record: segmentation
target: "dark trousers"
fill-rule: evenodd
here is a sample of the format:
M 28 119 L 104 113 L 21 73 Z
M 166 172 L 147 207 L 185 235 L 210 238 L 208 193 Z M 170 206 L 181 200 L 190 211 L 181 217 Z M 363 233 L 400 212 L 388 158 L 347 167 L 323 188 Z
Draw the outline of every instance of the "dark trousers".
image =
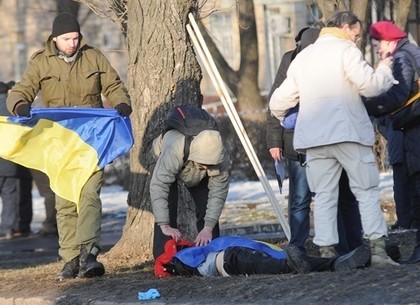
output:
M 32 220 L 33 216 L 32 203 L 32 180 L 31 175 L 19 178 L 18 189 L 19 187 L 19 206 L 17 219 L 16 224 L 16 230 L 21 233 L 30 233 L 31 229 L 30 227 Z
M 46 217 L 43 223 L 43 230 L 47 233 L 52 233 L 57 232 L 56 210 L 55 205 L 55 193 L 51 190 L 50 186 L 50 182 L 48 176 L 44 173 L 37 170 L 31 169 L 31 174 L 40 194 L 44 199 L 44 203 L 45 207 Z
M 408 178 L 409 180 L 410 186 L 411 204 L 410 208 L 411 216 L 411 223 L 410 227 L 413 229 L 420 229 L 420 172 L 419 172 L 412 175 Z
M 285 259 L 275 259 L 263 252 L 243 247 L 230 247 L 225 250 L 223 267 L 229 275 L 242 275 L 265 274 L 280 274 L 292 272 L 292 269 L 289 268 Z
M 19 202 L 18 203 L 19 198 L 18 187 L 18 183 L 19 179 L 15 177 L 6 177 L 0 176 L 0 194 L 2 201 L 1 219 L 0 226 L 1 224 L 0 231 L 3 233 L 12 233 L 13 227 L 14 227 L 17 215 Z
M 394 199 L 396 207 L 396 211 L 398 223 L 398 226 L 405 229 L 409 229 L 411 224 L 411 203 L 410 188 L 406 169 L 404 163 L 398 163 L 392 165 L 393 173 L 393 183 Z
M 281 274 L 294 272 L 294 269 L 288 265 L 287 258 L 283 259 L 275 259 L 263 252 L 243 247 L 230 247 L 225 250 L 223 267 L 229 275 L 242 275 L 265 274 Z M 331 271 L 334 258 L 329 258 L 311 257 L 303 254 L 304 259 L 311 267 L 311 271 L 319 272 L 324 271 Z
M 195 205 L 196 215 L 196 223 L 197 231 L 200 232 L 204 227 L 205 222 L 204 220 L 206 213 L 208 198 L 209 189 L 208 188 L 208 178 L 206 177 L 196 186 L 187 188 L 192 198 Z M 170 187 L 168 201 L 169 215 L 170 221 L 169 225 L 174 228 L 177 228 L 178 192 L 178 185 L 176 180 Z M 153 255 L 155 259 L 161 255 L 164 251 L 164 244 L 172 238 L 163 234 L 159 226 L 155 223 L 154 230 Z M 219 224 L 217 223 L 213 229 L 212 236 L 213 239 L 220 236 Z
M 338 210 L 337 220 L 339 239 L 339 244 L 335 247 L 338 254 L 343 255 L 362 245 L 362 225 L 357 201 L 349 186 L 349 180 L 345 171 L 343 169 L 339 182 L 339 187 Z

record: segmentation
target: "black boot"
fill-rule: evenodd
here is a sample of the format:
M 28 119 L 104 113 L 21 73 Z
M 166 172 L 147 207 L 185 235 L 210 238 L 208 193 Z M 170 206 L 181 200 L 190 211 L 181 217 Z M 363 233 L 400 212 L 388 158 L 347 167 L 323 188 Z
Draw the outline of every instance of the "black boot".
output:
M 297 246 L 290 244 L 284 248 L 286 255 L 287 264 L 295 271 L 299 273 L 304 274 L 308 273 L 312 271 L 312 267 L 306 259 L 306 256 Z
M 358 268 L 362 268 L 368 265 L 371 258 L 371 254 L 370 247 L 364 244 L 363 244 L 352 251 L 342 256 L 337 257 L 334 261 L 332 265 L 332 271 L 346 271 Z
M 72 279 L 76 277 L 78 275 L 79 271 L 79 256 L 77 256 L 70 261 L 66 263 L 65 264 L 60 272 L 57 276 L 57 280 L 62 281 L 68 279 Z
M 304 274 L 311 272 L 315 272 L 332 271 L 332 265 L 336 258 L 318 257 L 309 256 L 301 251 L 300 249 L 293 245 L 288 245 L 284 250 L 287 256 L 287 262 L 289 266 L 299 273 Z
M 81 246 L 80 255 L 80 262 L 79 277 L 85 277 L 89 278 L 97 276 L 102 276 L 105 272 L 105 270 L 103 264 L 99 262 L 97 262 L 96 257 L 99 251 L 98 247 L 93 247 L 90 252 L 88 252 L 85 246 Z
M 401 264 L 412 264 L 419 263 L 420 261 L 420 244 L 417 244 L 409 258 L 406 260 L 401 262 Z

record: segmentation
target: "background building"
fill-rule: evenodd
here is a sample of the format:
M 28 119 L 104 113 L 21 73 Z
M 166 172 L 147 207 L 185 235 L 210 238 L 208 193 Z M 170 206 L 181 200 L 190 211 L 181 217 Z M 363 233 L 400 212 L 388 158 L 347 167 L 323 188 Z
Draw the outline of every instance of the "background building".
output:
M 28 59 L 36 51 L 42 48 L 44 43 L 50 34 L 53 20 L 57 14 L 56 5 L 56 0 L 9 0 L 0 2 L 0 56 L 2 63 L 0 70 L 0 81 L 15 80 L 19 81 L 28 63 Z M 298 0 L 254 0 L 257 31 L 259 59 L 259 86 L 262 95 L 266 95 L 272 84 L 279 64 L 283 54 L 296 46 L 294 38 L 300 29 L 309 26 L 315 26 L 320 17 L 314 1 Z M 237 69 L 239 64 L 240 48 L 237 11 L 236 6 L 237 0 L 206 0 L 200 11 L 205 25 L 226 61 L 233 69 Z M 109 19 L 99 17 L 83 4 L 81 4 L 78 19 L 81 25 L 82 33 L 89 44 L 100 49 L 110 61 L 124 81 L 127 82 L 127 71 L 128 55 L 125 37 Z M 372 5 L 372 21 L 385 18 L 394 19 L 396 9 L 391 0 L 373 0 Z M 407 24 L 407 28 L 413 41 L 420 41 L 420 0 L 413 0 Z M 207 100 L 218 100 L 214 87 L 203 68 L 202 91 Z

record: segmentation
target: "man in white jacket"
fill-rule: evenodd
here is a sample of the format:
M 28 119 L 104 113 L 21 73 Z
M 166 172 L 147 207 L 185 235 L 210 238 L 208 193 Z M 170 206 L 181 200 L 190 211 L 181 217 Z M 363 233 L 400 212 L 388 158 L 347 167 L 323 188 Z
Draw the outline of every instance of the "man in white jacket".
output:
M 387 227 L 381 210 L 378 187 L 379 181 L 379 173 L 372 149 L 375 139 L 372 125 L 360 96 L 372 97 L 386 92 L 394 83 L 391 67 L 393 62 L 389 57 L 380 63 L 375 70 L 364 60 L 361 52 L 355 42 L 361 37 L 362 25 L 357 16 L 351 12 L 336 12 L 321 31 L 320 36 L 316 42 L 298 54 L 288 70 L 287 77 L 281 86 L 274 92 L 270 101 L 270 111 L 281 121 L 288 110 L 300 102 L 300 109 L 295 128 L 294 147 L 297 151 L 305 152 L 307 157 L 307 177 L 310 188 L 315 194 L 314 220 L 315 228 L 314 243 L 320 246 L 321 257 L 334 256 L 333 246 L 338 243 L 337 223 L 338 183 L 343 167 L 349 176 L 350 186 L 358 201 L 364 234 L 370 241 L 372 253 L 372 264 L 397 264 L 387 256 L 385 249 L 385 238 L 387 234 Z

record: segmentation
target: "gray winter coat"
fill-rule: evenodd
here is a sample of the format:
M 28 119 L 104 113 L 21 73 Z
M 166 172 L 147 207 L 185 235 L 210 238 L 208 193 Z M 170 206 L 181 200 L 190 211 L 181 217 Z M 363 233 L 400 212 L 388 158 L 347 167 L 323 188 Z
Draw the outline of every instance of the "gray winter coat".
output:
M 185 186 L 190 187 L 198 185 L 203 178 L 208 176 L 209 180 L 208 186 L 209 191 L 205 221 L 205 226 L 213 228 L 218 221 L 225 203 L 228 192 L 230 172 L 230 158 L 222 143 L 220 133 L 216 131 L 204 131 L 194 138 L 191 143 L 189 156 L 186 162 L 183 161 L 185 136 L 176 130 L 170 130 L 163 136 L 156 138 L 153 145 L 154 154 L 158 157 L 151 181 L 150 188 L 150 194 L 155 221 L 158 225 L 169 224 L 169 217 L 168 200 L 170 185 L 177 180 L 181 181 Z M 200 168 L 199 164 L 205 164 L 209 168 L 205 169 Z

